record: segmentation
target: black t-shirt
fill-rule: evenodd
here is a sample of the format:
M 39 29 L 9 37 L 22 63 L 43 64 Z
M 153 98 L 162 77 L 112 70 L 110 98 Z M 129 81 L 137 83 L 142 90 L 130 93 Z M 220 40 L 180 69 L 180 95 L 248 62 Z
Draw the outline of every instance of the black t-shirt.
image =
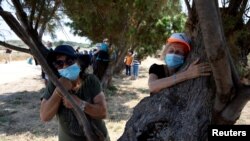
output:
M 164 78 L 167 77 L 168 73 L 166 76 L 165 67 L 164 69 L 165 65 L 162 65 L 155 64 L 151 65 L 151 66 L 149 70 L 149 74 L 153 73 L 153 74 L 157 75 L 158 79 Z

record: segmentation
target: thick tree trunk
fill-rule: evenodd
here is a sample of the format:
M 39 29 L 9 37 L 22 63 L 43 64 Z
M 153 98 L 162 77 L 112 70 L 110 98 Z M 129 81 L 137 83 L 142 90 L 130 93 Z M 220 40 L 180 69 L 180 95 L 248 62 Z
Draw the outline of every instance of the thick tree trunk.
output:
M 206 139 L 206 132 L 208 124 L 210 124 L 211 120 L 211 115 L 212 103 L 210 103 L 212 96 L 209 92 L 209 90 L 196 87 L 193 87 L 193 83 L 200 83 L 202 85 L 206 85 L 205 81 L 201 79 L 197 80 L 191 81 L 185 84 L 181 84 L 173 89 L 167 90 L 152 97 L 148 97 L 141 101 L 135 109 L 133 115 L 126 125 L 125 131 L 119 141 L 148 141 L 146 140 L 155 141 L 167 141 L 171 140 L 180 141 L 202 141 Z M 179 88 L 182 88 L 182 90 L 175 91 Z
M 207 134 L 207 126 L 211 123 L 212 119 L 213 100 L 215 91 L 214 90 L 214 82 L 207 78 L 203 77 L 187 81 L 179 84 L 169 89 L 166 89 L 159 93 L 153 96 L 147 97 L 140 102 L 135 108 L 132 116 L 128 122 L 127 122 L 125 130 L 119 141 L 144 141 L 148 140 L 153 141 L 167 141 L 171 140 L 186 141 L 199 141 L 206 140 Z M 188 58 L 188 62 L 202 56 L 205 57 L 204 46 L 202 43 L 202 36 L 200 32 L 195 31 L 193 34 L 197 35 L 193 45 L 193 52 Z M 200 58 L 203 60 L 205 58 Z

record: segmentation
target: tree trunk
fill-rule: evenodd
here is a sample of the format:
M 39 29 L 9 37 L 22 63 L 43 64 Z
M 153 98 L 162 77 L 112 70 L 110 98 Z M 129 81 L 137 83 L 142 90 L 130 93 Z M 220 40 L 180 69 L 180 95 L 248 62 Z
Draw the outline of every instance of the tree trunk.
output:
M 207 126 L 211 123 L 212 115 L 214 92 L 214 82 L 208 78 L 204 77 L 187 81 L 183 83 L 178 84 L 172 88 L 163 90 L 159 93 L 149 97 L 144 98 L 135 108 L 132 116 L 127 123 L 125 130 L 119 141 L 144 141 L 148 140 L 153 141 L 167 141 L 171 140 L 186 141 L 199 141 L 206 140 L 207 134 Z M 190 62 L 195 59 L 201 56 L 206 57 L 204 46 L 202 42 L 202 36 L 198 29 L 192 33 L 196 36 L 193 46 L 193 50 L 192 54 L 188 57 L 187 61 Z M 206 58 L 201 58 L 202 61 Z
M 105 89 L 109 87 L 110 86 L 111 86 L 112 77 L 114 69 L 114 63 L 116 62 L 111 62 L 109 65 L 108 69 L 106 71 L 105 76 L 104 74 L 101 84 L 102 82 L 102 86 L 104 90 Z
M 118 74 L 117 71 L 121 70 L 121 63 L 123 66 L 123 61 L 129 47 L 127 46 L 126 41 L 122 38 L 121 37 L 120 44 L 123 48 L 122 48 L 117 52 L 117 56 L 115 60 L 113 60 L 110 62 L 105 74 L 103 77 L 102 82 L 103 89 L 105 89 L 110 86 L 111 86 L 111 82 L 113 74 Z

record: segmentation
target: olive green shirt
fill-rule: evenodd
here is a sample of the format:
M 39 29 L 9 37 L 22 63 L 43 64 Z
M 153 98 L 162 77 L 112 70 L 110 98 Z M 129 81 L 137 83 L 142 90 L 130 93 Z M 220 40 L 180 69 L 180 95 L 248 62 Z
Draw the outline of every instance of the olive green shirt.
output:
M 87 140 L 84 134 L 82 127 L 79 125 L 77 120 L 72 110 L 67 108 L 61 103 L 57 114 L 59 121 L 59 141 L 83 141 Z M 79 90 L 74 93 L 73 94 L 77 96 L 81 99 L 90 103 L 94 103 L 93 102 L 94 97 L 98 95 L 101 91 L 101 87 L 100 83 L 98 79 L 95 75 L 89 74 L 85 79 L 82 86 L 81 86 Z M 103 120 L 99 119 L 94 119 L 90 117 L 90 116 L 86 114 L 87 118 L 103 133 L 104 137 L 108 137 L 107 129 Z M 53 93 L 55 87 L 52 82 L 49 82 L 44 94 L 42 98 L 48 100 Z

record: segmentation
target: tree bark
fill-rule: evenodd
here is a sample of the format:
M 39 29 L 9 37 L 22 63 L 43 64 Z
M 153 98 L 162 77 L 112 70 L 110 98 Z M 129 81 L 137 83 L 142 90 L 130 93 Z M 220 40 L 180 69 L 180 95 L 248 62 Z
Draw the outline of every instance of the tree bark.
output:
M 144 98 L 134 109 L 133 115 L 127 123 L 125 130 L 122 136 L 118 141 L 144 141 L 148 140 L 153 141 L 167 141 L 171 140 L 186 141 L 201 141 L 206 140 L 207 134 L 207 126 L 211 123 L 212 113 L 211 115 L 212 107 L 212 102 L 213 94 L 210 93 L 211 89 L 205 88 L 208 84 L 208 80 L 201 79 L 192 80 L 188 82 L 180 84 L 168 90 L 165 90 L 151 97 Z
M 214 2 L 215 1 L 205 0 L 203 1 L 195 0 L 196 4 L 196 9 L 198 14 L 200 25 L 201 25 L 202 33 L 204 40 L 206 52 L 208 56 L 209 61 L 213 71 L 213 75 L 215 80 L 217 93 L 216 95 L 216 99 L 214 107 L 216 111 L 220 112 L 224 107 L 232 94 L 233 86 L 233 81 L 231 75 L 231 70 L 229 61 L 228 56 L 230 55 L 227 48 L 225 40 L 223 40 L 224 36 L 224 33 L 222 33 L 222 27 L 220 26 L 219 17 L 218 11 Z M 214 25 L 218 25 L 219 26 L 214 26 Z

